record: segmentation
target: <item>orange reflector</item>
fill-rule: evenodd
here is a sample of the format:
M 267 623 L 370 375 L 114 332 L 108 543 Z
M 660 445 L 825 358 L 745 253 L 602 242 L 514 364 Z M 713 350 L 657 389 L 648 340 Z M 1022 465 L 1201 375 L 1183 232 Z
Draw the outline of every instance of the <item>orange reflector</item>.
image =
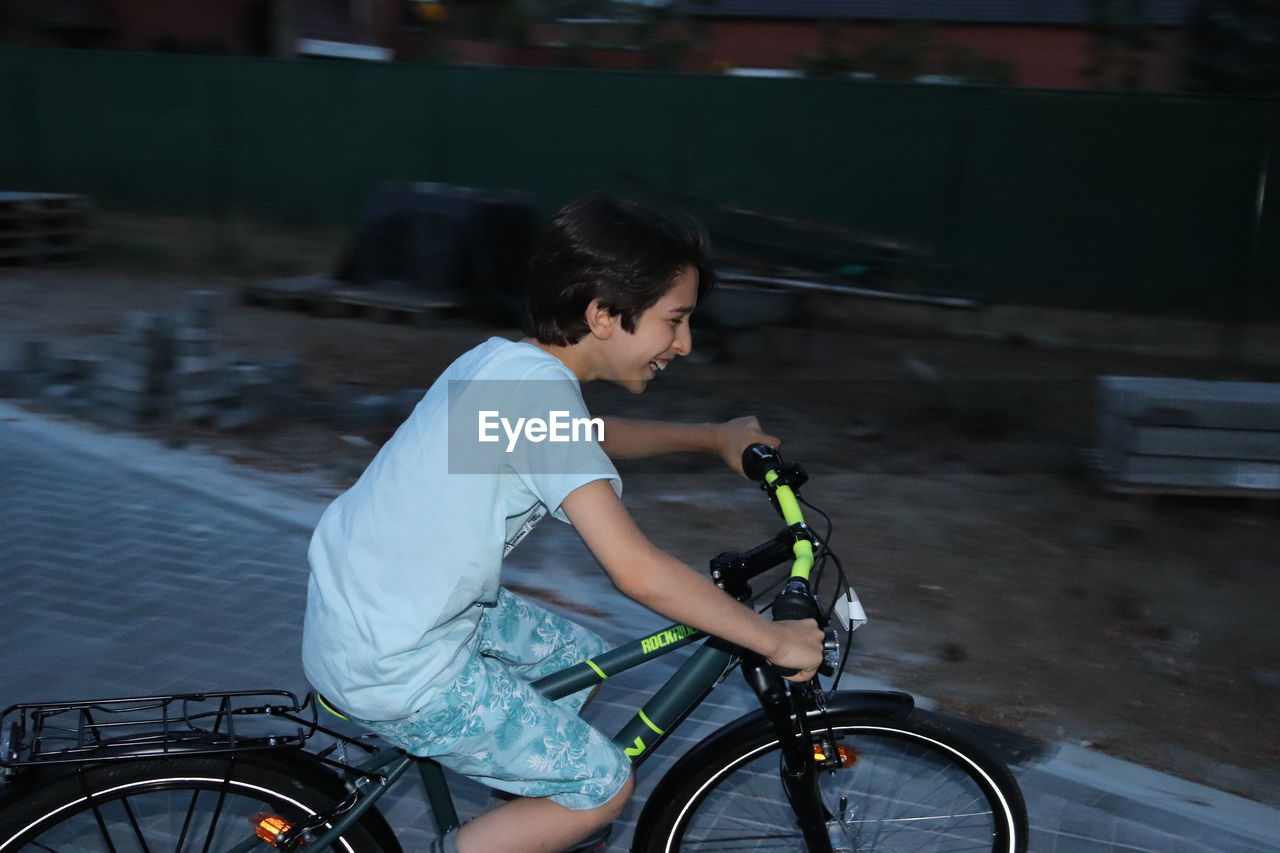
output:
M 256 836 L 262 840 L 276 847 L 280 835 L 292 828 L 291 824 L 280 816 L 271 814 L 261 814 L 253 817 Z
M 851 747 L 843 745 L 838 745 L 836 749 L 836 755 L 831 758 L 838 760 L 840 768 L 847 768 L 853 766 L 857 761 L 857 755 L 855 750 Z M 819 763 L 827 762 L 829 758 L 821 744 L 814 744 L 814 760 Z

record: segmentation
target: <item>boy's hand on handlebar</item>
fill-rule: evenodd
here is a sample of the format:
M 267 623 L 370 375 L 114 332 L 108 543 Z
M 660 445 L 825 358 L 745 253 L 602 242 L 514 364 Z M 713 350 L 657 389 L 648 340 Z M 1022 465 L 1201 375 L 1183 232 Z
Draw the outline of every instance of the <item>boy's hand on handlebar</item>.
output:
M 802 682 L 812 679 L 823 662 L 824 652 L 824 632 L 813 619 L 783 621 L 770 623 L 776 631 L 777 643 L 776 650 L 766 658 L 770 664 L 790 670 L 798 670 L 792 675 L 784 676 L 787 681 Z
M 763 432 L 761 425 L 755 416 L 746 416 L 719 424 L 714 427 L 715 445 L 716 450 L 728 466 L 739 474 L 745 476 L 742 466 L 742 453 L 750 445 L 759 443 L 769 445 L 776 448 L 781 446 L 781 439 Z

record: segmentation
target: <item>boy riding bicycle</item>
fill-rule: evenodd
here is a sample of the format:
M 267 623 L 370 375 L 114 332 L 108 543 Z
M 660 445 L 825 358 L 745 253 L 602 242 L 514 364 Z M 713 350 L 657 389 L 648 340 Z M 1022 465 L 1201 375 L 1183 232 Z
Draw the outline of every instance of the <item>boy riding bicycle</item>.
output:
M 389 741 L 518 798 L 481 815 L 436 843 L 436 849 L 473 853 L 563 850 L 606 826 L 618 815 L 634 788 L 627 757 L 578 716 L 585 694 L 551 702 L 530 688 L 530 681 L 602 652 L 606 645 L 592 633 L 499 587 L 501 559 L 548 513 L 573 525 L 621 593 L 667 617 L 764 655 L 776 665 L 801 671 L 792 680 L 811 679 L 822 658 L 822 633 L 813 621 L 770 622 L 726 595 L 698 572 L 656 548 L 637 528 L 619 498 L 621 482 L 611 460 L 697 450 L 717 453 L 739 473 L 741 451 L 751 443 L 779 444 L 752 418 L 700 425 L 589 418 L 579 383 L 603 378 L 639 394 L 660 371 L 692 349 L 688 318 L 711 284 L 704 233 L 695 223 L 604 196 L 590 196 L 565 206 L 541 238 L 531 261 L 526 300 L 526 338 L 518 343 L 494 337 L 460 357 L 441 376 L 358 481 L 328 508 L 315 531 L 308 556 L 312 567 L 303 643 L 304 668 L 313 685 L 349 715 Z

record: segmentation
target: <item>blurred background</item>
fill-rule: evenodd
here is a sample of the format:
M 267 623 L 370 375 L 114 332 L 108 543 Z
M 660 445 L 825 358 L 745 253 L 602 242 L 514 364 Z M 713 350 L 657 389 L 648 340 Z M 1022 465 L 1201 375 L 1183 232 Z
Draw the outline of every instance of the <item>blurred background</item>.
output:
M 0 15 L 0 185 L 8 190 L 84 194 L 99 211 L 204 219 L 209 260 L 234 271 L 255 272 L 257 225 L 353 229 L 370 214 L 374 191 L 389 183 L 429 182 L 520 195 L 538 222 L 582 191 L 604 190 L 685 208 L 705 220 L 722 255 L 750 267 L 784 265 L 858 285 L 877 272 L 902 273 L 894 287 L 997 301 L 1233 318 L 1274 317 L 1280 309 L 1280 220 L 1273 183 L 1280 152 L 1280 7 L 1269 0 L 1064 0 L 1057 2 L 878 2 L 867 0 L 614 2 L 610 0 L 197 0 L 177 6 L 145 0 L 5 0 Z M 102 215 L 103 250 L 122 249 L 112 216 Z
M 226 0 L 0 0 L 0 394 L 43 416 L 91 420 L 270 471 L 304 472 L 317 503 L 345 488 L 449 361 L 490 334 L 515 336 L 523 265 L 539 225 L 572 197 L 599 190 L 694 213 L 710 230 L 722 283 L 695 316 L 695 353 L 638 400 L 591 388 L 592 410 L 706 421 L 756 413 L 815 474 L 809 497 L 832 514 L 872 623 L 858 635 L 853 667 L 977 719 L 1048 742 L 1081 745 L 1280 806 L 1280 636 L 1280 524 L 1280 3 L 1275 0 Z M 629 466 L 627 504 L 660 544 L 693 564 L 771 532 L 757 495 L 707 459 L 676 458 L 648 479 Z M 108 468 L 81 463 L 62 480 L 31 474 L 12 499 L 63 530 L 79 497 L 27 498 L 32 489 Z M 534 591 L 542 568 L 591 559 L 570 543 L 534 538 L 517 552 Z M 121 692 L 149 690 L 150 667 L 113 681 L 119 661 L 144 659 L 124 642 L 93 658 Z M 39 590 L 62 553 L 32 562 L 26 545 L 8 562 Z M 305 566 L 301 545 L 287 549 L 295 604 L 283 609 L 300 620 Z M 112 623 L 135 619 L 124 571 Z M 116 532 L 87 531 L 86 564 Z M 180 651 L 185 625 L 153 639 Z M 33 682 L 52 676 L 33 653 Z M 57 670 L 72 695 L 78 672 Z

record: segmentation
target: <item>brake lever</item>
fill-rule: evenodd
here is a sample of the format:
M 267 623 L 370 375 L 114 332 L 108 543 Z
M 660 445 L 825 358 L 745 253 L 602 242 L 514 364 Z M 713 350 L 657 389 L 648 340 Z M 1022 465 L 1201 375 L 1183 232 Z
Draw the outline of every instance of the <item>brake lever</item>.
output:
M 834 676 L 839 666 L 840 652 L 839 632 L 834 628 L 826 628 L 823 647 L 824 651 L 823 661 L 818 670 L 819 674 L 828 677 Z
M 840 647 L 838 630 L 829 627 L 824 633 L 823 654 L 823 661 L 817 670 L 818 674 L 827 677 L 833 677 L 838 670 L 840 655 Z M 797 674 L 800 670 L 769 664 L 780 675 L 787 677 Z

